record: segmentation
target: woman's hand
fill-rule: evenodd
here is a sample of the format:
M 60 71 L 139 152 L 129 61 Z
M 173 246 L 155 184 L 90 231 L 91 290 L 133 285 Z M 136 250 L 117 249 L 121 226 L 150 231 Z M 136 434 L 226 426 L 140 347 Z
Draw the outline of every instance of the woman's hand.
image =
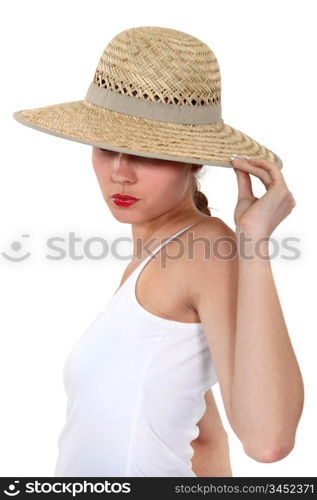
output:
M 282 220 L 288 216 L 296 204 L 293 195 L 289 190 L 279 167 L 274 163 L 264 159 L 259 158 L 255 159 L 242 159 L 234 158 L 232 162 L 237 177 L 239 193 L 238 194 L 238 200 L 234 214 L 234 219 L 236 226 L 236 230 L 241 230 L 264 237 L 269 237 L 274 230 Z M 262 181 L 267 191 L 261 198 L 255 197 L 252 191 L 252 187 L 250 174 L 254 175 Z

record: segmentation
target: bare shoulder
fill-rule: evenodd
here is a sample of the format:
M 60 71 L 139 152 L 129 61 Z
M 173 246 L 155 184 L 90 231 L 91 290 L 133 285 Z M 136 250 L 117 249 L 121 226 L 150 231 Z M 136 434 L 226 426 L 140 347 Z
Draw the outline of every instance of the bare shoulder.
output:
M 217 272 L 230 273 L 237 264 L 236 252 L 237 253 L 235 232 L 222 220 L 216 217 L 211 217 L 206 219 L 203 219 L 190 228 L 191 236 L 188 240 L 188 253 L 186 261 L 187 269 L 187 273 L 192 291 L 195 289 L 195 284 L 199 285 L 202 278 L 210 273 Z
M 202 219 L 190 228 L 193 232 L 200 236 L 205 236 L 213 238 L 222 236 L 226 237 L 230 236 L 234 238 L 236 233 L 221 219 L 217 217 L 207 217 Z

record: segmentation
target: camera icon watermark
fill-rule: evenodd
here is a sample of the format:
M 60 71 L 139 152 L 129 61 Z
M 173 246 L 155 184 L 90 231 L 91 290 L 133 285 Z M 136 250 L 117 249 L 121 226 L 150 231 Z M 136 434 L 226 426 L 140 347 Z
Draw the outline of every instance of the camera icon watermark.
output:
M 17 496 L 20 492 L 20 490 L 16 490 L 16 485 L 12 483 L 4 490 L 4 493 L 8 496 L 12 496 L 10 497 Z M 20 482 L 19 480 L 15 480 L 14 483 L 18 483 Z M 9 491 L 6 490 L 8 489 Z

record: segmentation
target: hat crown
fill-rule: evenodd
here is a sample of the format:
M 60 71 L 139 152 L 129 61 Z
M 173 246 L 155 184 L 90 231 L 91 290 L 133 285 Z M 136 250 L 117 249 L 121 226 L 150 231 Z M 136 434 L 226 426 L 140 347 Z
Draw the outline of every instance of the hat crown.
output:
M 125 30 L 116 35 L 108 44 L 100 57 L 92 82 L 99 87 L 107 90 L 142 100 L 182 106 L 205 106 L 216 105 L 221 102 L 221 79 L 219 66 L 215 55 L 211 49 L 200 40 L 186 33 L 173 29 L 149 26 L 133 28 Z

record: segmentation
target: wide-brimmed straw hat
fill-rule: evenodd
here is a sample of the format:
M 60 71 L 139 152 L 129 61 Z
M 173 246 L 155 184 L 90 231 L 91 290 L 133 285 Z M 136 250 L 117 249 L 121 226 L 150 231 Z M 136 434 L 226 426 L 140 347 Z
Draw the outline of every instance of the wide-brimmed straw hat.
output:
M 230 159 L 233 154 L 255 158 L 263 158 L 273 162 L 282 168 L 282 161 L 275 153 L 247 135 L 225 123 L 222 118 L 221 103 L 221 79 L 219 66 L 215 54 L 204 42 L 184 32 L 168 28 L 147 26 L 128 29 L 113 37 L 102 53 L 84 100 L 67 102 L 36 108 L 17 111 L 13 115 L 18 122 L 37 130 L 63 138 L 105 149 L 141 156 L 197 164 L 233 167 Z

